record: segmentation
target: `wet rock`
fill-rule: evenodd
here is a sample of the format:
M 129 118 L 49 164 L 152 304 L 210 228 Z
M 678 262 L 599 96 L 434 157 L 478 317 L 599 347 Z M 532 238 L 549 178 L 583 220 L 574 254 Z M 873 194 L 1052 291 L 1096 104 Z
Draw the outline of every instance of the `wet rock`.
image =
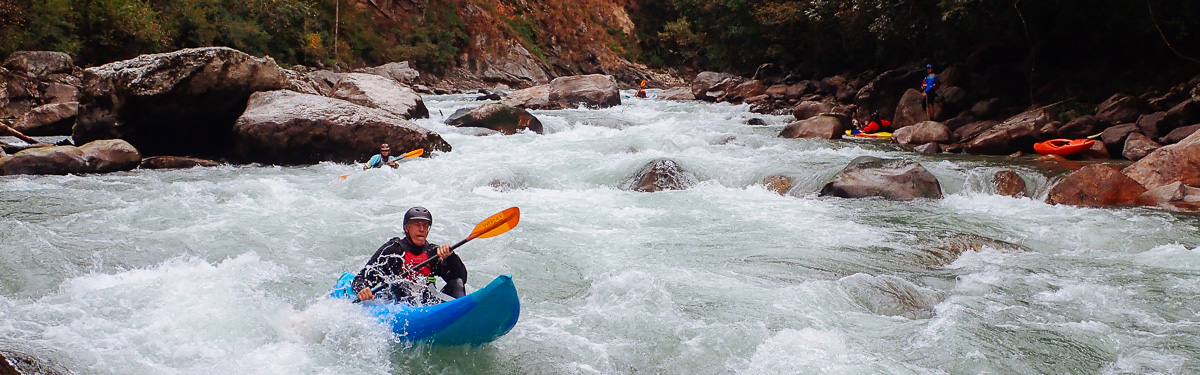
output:
M 1173 145 L 1163 147 L 1149 154 L 1123 170 L 1125 174 L 1137 181 L 1148 189 L 1152 189 L 1175 182 L 1181 182 L 1190 186 L 1200 186 L 1200 131 Z
M 220 164 L 215 161 L 204 159 L 187 157 L 169 156 L 153 156 L 142 160 L 139 166 L 142 169 L 184 169 L 196 167 L 215 167 Z
M 350 73 L 344 75 L 335 87 L 331 97 L 348 101 L 357 104 L 390 112 L 406 119 L 429 118 L 429 112 L 422 99 L 415 91 L 392 80 L 381 76 L 363 73 Z
M 0 350 L 0 375 L 17 375 L 26 374 L 49 375 L 65 375 L 74 374 L 74 372 L 60 364 L 50 362 L 35 356 L 16 351 L 9 345 L 5 345 L 6 347 Z
M 839 139 L 845 134 L 845 130 L 849 129 L 849 121 L 848 117 L 838 115 L 826 114 L 790 123 L 779 133 L 778 137 L 789 138 L 835 139 Z
M 1189 186 L 1179 182 L 1169 184 L 1154 188 L 1147 191 L 1138 197 L 1137 201 L 1139 205 L 1157 207 L 1176 212 L 1196 213 L 1200 213 L 1200 188 Z
M 1147 190 L 1144 186 L 1115 168 L 1101 164 L 1089 165 L 1069 174 L 1051 188 L 1048 201 L 1052 204 L 1065 204 L 1078 206 L 1101 207 L 1136 205 L 1136 199 Z
M 107 173 L 132 170 L 138 166 L 141 160 L 141 155 L 133 146 L 124 140 L 111 139 L 93 141 L 79 147 L 83 154 L 86 164 L 86 172 L 91 173 Z
M 70 135 L 72 127 L 76 120 L 78 103 L 73 102 L 48 104 L 34 108 L 22 117 L 14 124 L 13 128 L 28 136 L 43 136 Z
M 590 108 L 605 108 L 620 105 L 621 101 L 617 84 L 611 76 L 596 74 L 588 75 L 559 77 L 551 81 L 548 97 L 550 103 L 558 109 L 574 108 L 580 105 Z
M 1055 114 L 1055 109 L 1049 106 L 1030 110 L 1008 119 L 1002 123 L 986 130 L 966 143 L 965 152 L 973 154 L 996 155 L 1004 155 L 1019 151 L 1032 151 L 1032 145 L 1039 141 L 1039 131 L 1045 125 L 1051 122 Z
M 903 279 L 889 275 L 871 276 L 859 273 L 844 278 L 838 281 L 849 297 L 862 307 L 875 314 L 889 316 L 897 316 L 909 319 L 929 319 L 935 315 L 935 306 L 946 296 L 944 292 L 923 288 Z
M 503 134 L 515 134 L 520 131 L 527 129 L 541 135 L 543 131 L 542 123 L 534 116 L 524 109 L 499 104 L 491 103 L 471 109 L 460 109 L 446 119 L 445 123 L 452 126 L 485 128 L 497 131 Z
M 742 82 L 745 79 L 731 74 L 707 71 L 699 73 L 690 85 L 693 97 L 697 99 L 712 102 L 716 101 L 725 95 L 728 91 Z
M 234 154 L 240 161 L 285 164 L 305 164 L 330 161 L 347 163 L 361 161 L 376 153 L 381 143 L 388 143 L 397 154 L 422 147 L 427 155 L 434 151 L 450 152 L 451 148 L 438 134 L 416 125 L 392 113 L 358 105 L 342 100 L 284 90 L 254 93 L 251 97 L 245 112 L 237 121 L 233 129 L 235 148 Z
M 503 99 L 499 94 L 493 93 L 486 93 L 476 97 L 475 100 L 478 101 L 499 101 Z
M 959 233 L 954 233 L 947 235 L 942 235 L 943 239 L 940 242 L 940 246 L 930 248 L 930 253 L 935 259 L 935 263 L 939 265 L 944 265 L 952 263 L 964 253 L 968 251 L 980 251 L 988 249 L 1011 253 L 1020 252 L 1029 252 L 1029 248 L 1017 244 L 976 235 Z
M 679 87 L 673 87 L 665 90 L 658 95 L 659 100 L 690 101 L 697 99 L 692 93 L 690 87 L 681 86 Z
M 115 62 L 85 70 L 83 90 L 80 96 L 79 114 L 72 134 L 77 145 L 100 139 L 123 139 L 148 155 L 223 154 L 233 147 L 232 127 L 234 123 L 247 107 L 247 99 L 255 92 L 282 88 L 287 78 L 283 71 L 272 59 L 257 58 L 228 47 L 186 49 L 168 53 L 145 55 L 129 60 Z
M 748 125 L 752 125 L 757 126 L 767 125 L 766 121 L 761 118 L 756 117 L 754 118 L 747 119 L 745 123 Z
M 993 182 L 996 188 L 996 192 L 1001 195 L 1017 197 L 1023 197 L 1027 196 L 1027 187 L 1026 183 L 1016 172 L 1009 170 L 1001 170 L 994 174 L 993 178 Z
M 87 169 L 87 161 L 83 152 L 79 148 L 72 146 L 52 146 L 26 149 L 9 156 L 0 159 L 0 175 L 15 175 L 19 174 L 40 175 L 60 175 L 85 173 Z
M 914 152 L 924 155 L 935 155 L 941 152 L 941 147 L 939 143 L 933 142 L 929 142 L 913 148 Z
M 1141 133 L 1133 132 L 1127 138 L 1122 153 L 1124 157 L 1130 160 L 1136 161 L 1141 159 L 1150 153 L 1162 147 L 1161 145 L 1154 141 L 1149 137 Z
M 781 175 L 773 175 L 764 178 L 761 183 L 767 190 L 775 192 L 782 195 L 786 195 L 792 188 L 794 184 L 791 178 Z
M 654 159 L 632 176 L 623 186 L 624 190 L 643 192 L 654 192 L 668 190 L 685 190 L 698 183 L 698 179 L 672 159 Z
M 938 180 L 918 163 L 907 159 L 883 159 L 866 156 L 861 156 L 853 160 L 826 185 L 821 190 L 820 195 L 850 198 L 880 197 L 891 200 L 910 200 L 920 198 L 940 199 L 943 195 Z
M 1133 123 L 1143 114 L 1151 112 L 1152 108 L 1143 100 L 1137 97 L 1121 94 L 1115 94 L 1097 107 L 1097 112 L 1095 116 L 1098 120 L 1112 124 L 1120 124 Z
M 501 100 L 501 104 L 513 107 L 536 110 L 541 109 L 553 109 L 549 97 L 550 87 L 547 85 L 541 85 L 515 91 L 510 94 Z
M 1158 140 L 1161 145 L 1171 145 L 1179 142 L 1200 130 L 1200 124 L 1181 127 L 1173 130 L 1165 136 Z
M 893 132 L 892 141 L 902 145 L 917 145 L 940 142 L 949 142 L 951 131 L 947 126 L 941 123 L 933 121 L 924 121 L 919 123 L 897 129 Z

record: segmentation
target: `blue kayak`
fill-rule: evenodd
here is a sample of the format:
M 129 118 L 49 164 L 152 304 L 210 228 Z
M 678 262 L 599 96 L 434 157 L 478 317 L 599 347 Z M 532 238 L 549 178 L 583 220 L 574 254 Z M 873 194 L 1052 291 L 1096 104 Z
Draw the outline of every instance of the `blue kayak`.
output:
M 394 333 L 403 341 L 426 342 L 435 345 L 457 345 L 468 344 L 477 345 L 490 342 L 509 332 L 517 322 L 520 309 L 517 293 L 510 275 L 500 275 L 485 287 L 460 298 L 430 306 L 413 306 L 401 304 L 372 301 L 360 303 L 366 311 L 391 326 Z M 346 272 L 339 279 L 331 295 L 336 298 L 357 299 L 350 287 L 355 277 L 353 273 Z

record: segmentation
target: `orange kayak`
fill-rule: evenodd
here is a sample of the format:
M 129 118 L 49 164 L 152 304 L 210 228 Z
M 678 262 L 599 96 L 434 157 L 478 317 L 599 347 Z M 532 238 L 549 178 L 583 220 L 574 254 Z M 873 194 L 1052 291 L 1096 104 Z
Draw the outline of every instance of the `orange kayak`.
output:
M 1043 155 L 1052 155 L 1067 156 L 1075 154 L 1091 147 L 1095 141 L 1090 139 L 1077 139 L 1073 140 L 1065 139 L 1053 139 L 1035 144 L 1033 146 L 1036 152 Z

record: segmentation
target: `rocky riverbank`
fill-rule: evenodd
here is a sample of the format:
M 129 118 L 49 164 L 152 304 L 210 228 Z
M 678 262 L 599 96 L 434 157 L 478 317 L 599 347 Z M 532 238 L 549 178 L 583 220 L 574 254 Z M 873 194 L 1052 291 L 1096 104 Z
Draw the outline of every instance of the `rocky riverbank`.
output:
M 432 79 L 401 62 L 346 72 L 295 67 L 284 69 L 268 57 L 256 57 L 228 48 L 214 47 L 153 54 L 82 70 L 66 54 L 42 51 L 17 52 L 0 65 L 0 117 L 10 117 L 14 134 L 70 136 L 74 145 L 3 144 L 0 174 L 44 174 L 99 173 L 149 167 L 205 165 L 208 158 L 233 163 L 306 164 L 323 161 L 352 162 L 366 160 L 383 142 L 402 152 L 419 148 L 447 153 L 453 149 L 441 136 L 409 121 L 429 116 L 420 94 L 479 91 L 481 100 L 500 101 L 457 113 L 446 120 L 450 125 L 486 128 L 483 134 L 541 131 L 541 123 L 525 110 L 619 106 L 619 88 L 633 85 L 605 75 L 564 76 L 519 90 L 463 78 Z M 772 64 L 765 64 L 751 78 L 705 71 L 688 81 L 648 71 L 637 77 L 654 77 L 649 86 L 665 88 L 658 100 L 698 100 L 747 104 L 753 113 L 789 113 L 796 119 L 781 132 L 780 137 L 837 139 L 875 113 L 892 122 L 893 141 L 924 153 L 957 153 L 1018 156 L 1032 154 L 1032 144 L 1054 138 L 1100 138 L 1090 149 L 1071 158 L 1103 164 L 1106 160 L 1129 159 L 1135 163 L 1119 170 L 1108 167 L 1086 167 L 1064 178 L 1049 195 L 1052 203 L 1098 206 L 1143 205 L 1193 213 L 1199 209 L 1200 157 L 1200 78 L 1163 90 L 1132 95 L 1116 93 L 1087 113 L 1067 103 L 1022 106 L 965 64 L 938 69 L 940 84 L 930 113 L 917 89 L 926 72 L 916 67 L 882 71 L 804 80 Z M 937 198 L 930 186 L 897 196 L 868 193 L 878 189 L 849 186 L 843 180 L 828 194 L 840 196 L 883 196 L 892 199 Z M 891 168 L 920 169 L 919 164 L 887 162 L 851 163 L 844 174 Z M 907 183 L 874 177 L 849 181 L 881 181 L 885 184 Z M 668 159 L 646 167 L 671 173 L 671 168 L 659 168 Z M 171 157 L 200 157 L 174 164 Z M 638 187 L 644 192 L 678 187 Z M 791 185 L 776 178 L 768 185 Z

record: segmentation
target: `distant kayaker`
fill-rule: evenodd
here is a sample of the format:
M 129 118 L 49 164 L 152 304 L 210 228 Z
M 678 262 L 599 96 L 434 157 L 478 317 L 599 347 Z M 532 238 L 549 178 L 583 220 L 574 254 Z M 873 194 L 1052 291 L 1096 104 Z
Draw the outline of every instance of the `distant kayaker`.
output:
M 379 248 L 354 279 L 353 286 L 360 300 L 371 300 L 376 296 L 371 287 L 390 283 L 391 287 L 385 290 L 394 300 L 417 304 L 424 304 L 434 298 L 425 286 L 433 281 L 432 276 L 441 277 L 446 284 L 440 292 L 456 299 L 465 295 L 465 285 L 467 278 L 467 270 L 460 257 L 451 250 L 449 245 L 438 246 L 427 241 L 428 232 L 432 222 L 431 213 L 424 207 L 412 207 L 405 214 L 403 220 L 404 238 L 393 237 Z M 425 261 L 433 255 L 441 259 L 410 273 L 406 279 L 400 278 L 409 268 Z
M 891 122 L 887 120 L 882 120 L 880 114 L 876 111 L 871 114 L 869 123 L 862 129 L 862 132 L 867 133 L 873 133 L 877 132 L 888 131 L 891 126 Z
M 385 143 L 380 146 L 380 153 L 371 157 L 363 169 L 378 168 L 384 165 L 386 159 L 386 165 L 395 168 L 398 166 L 398 162 L 401 158 L 389 156 L 390 152 L 390 148 L 388 144 Z
M 921 90 L 924 97 L 924 101 L 926 105 L 927 113 L 930 120 L 933 120 L 934 116 L 934 103 L 937 93 L 936 91 L 940 85 L 938 75 L 934 73 L 934 68 L 933 64 L 926 64 L 927 75 L 923 80 L 921 86 Z
M 646 92 L 645 91 L 645 87 L 647 82 L 645 79 L 641 80 L 640 85 L 635 95 L 635 97 L 642 98 L 646 98 L 647 96 Z

